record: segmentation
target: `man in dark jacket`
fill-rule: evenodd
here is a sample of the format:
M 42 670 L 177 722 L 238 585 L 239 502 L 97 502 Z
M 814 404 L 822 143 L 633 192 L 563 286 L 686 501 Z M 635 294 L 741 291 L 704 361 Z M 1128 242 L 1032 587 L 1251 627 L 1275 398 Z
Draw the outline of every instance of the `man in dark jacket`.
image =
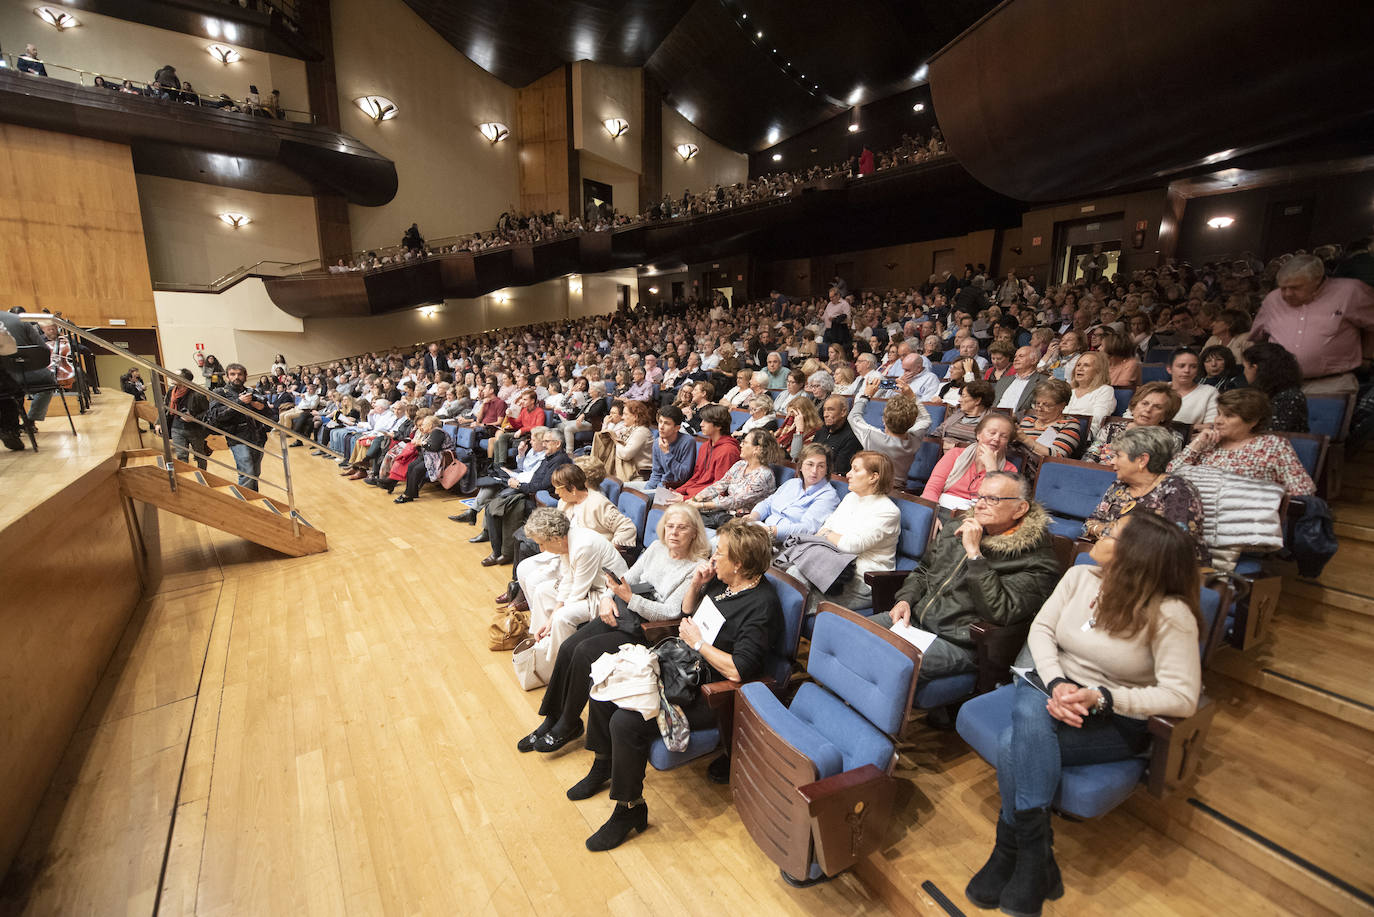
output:
M 969 626 L 979 619 L 1000 625 L 1029 624 L 1057 584 L 1060 573 L 1049 530 L 1049 518 L 1043 508 L 1031 501 L 1030 484 L 1018 474 L 997 471 L 984 477 L 973 510 L 957 525 L 947 524 L 897 592 L 897 602 L 889 612 L 872 618 L 881 626 L 910 625 L 937 635 L 924 653 L 919 681 L 975 670 L 976 662 Z
M 849 409 L 844 397 L 831 395 L 823 402 L 821 410 L 823 425 L 815 434 L 814 442 L 829 448 L 832 454 L 831 471 L 836 474 L 846 474 L 849 470 L 852 458 L 862 447 L 847 419 Z
M 0 356 L 0 442 L 13 451 L 22 451 L 24 447 L 20 432 L 18 401 L 22 397 L 20 384 L 41 385 L 55 385 L 55 380 L 47 362 L 38 367 L 32 366 L 21 375 L 14 360 L 9 356 Z M 14 349 L 26 347 L 34 349 L 23 352 L 32 356 L 49 357 L 45 337 L 36 326 L 7 311 L 0 311 L 0 327 L 12 341 Z M 14 354 L 9 341 L 3 341 L 6 350 Z
M 208 424 L 237 438 L 226 437 L 239 474 L 238 485 L 254 491 L 259 490 L 257 478 L 261 476 L 262 455 L 261 448 L 266 443 L 268 428 L 246 413 L 236 411 L 218 401 L 210 406 L 205 417 Z M 225 369 L 226 385 L 212 391 L 225 398 L 236 402 L 244 409 L 272 419 L 274 413 L 263 397 L 246 387 L 247 371 L 243 364 L 233 363 Z
M 529 512 L 532 498 L 541 491 L 553 493 L 552 476 L 556 469 L 572 462 L 571 457 L 564 451 L 562 434 L 556 431 L 546 431 L 543 440 L 544 459 L 534 471 L 530 481 L 523 483 L 513 474 L 508 474 L 508 486 L 487 504 L 483 533 L 471 541 L 490 541 L 491 554 L 480 562 L 484 566 L 511 564 L 516 534 Z

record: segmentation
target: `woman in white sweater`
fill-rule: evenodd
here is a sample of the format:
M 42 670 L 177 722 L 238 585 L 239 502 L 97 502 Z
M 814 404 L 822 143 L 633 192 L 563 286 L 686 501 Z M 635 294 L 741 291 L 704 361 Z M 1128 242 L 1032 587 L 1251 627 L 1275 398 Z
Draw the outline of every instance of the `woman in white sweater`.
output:
M 894 569 L 901 521 L 899 509 L 889 496 L 894 482 L 893 463 L 885 454 L 866 449 L 855 454 L 847 476 L 849 491 L 817 533 L 818 537 L 828 540 L 841 552 L 856 555 L 854 575 L 834 594 L 825 595 L 816 589 L 810 591 L 806 612 L 812 615 L 821 601 L 832 601 L 850 609 L 871 607 L 871 589 L 864 580 L 866 572 Z M 794 565 L 787 572 L 805 582 L 807 578 L 798 566 Z
M 1116 412 L 1115 391 L 1109 382 L 1107 357 L 1098 352 L 1089 352 L 1083 354 L 1075 363 L 1070 381 L 1072 388 L 1072 396 L 1065 410 L 1065 414 L 1086 415 L 1092 417 L 1088 437 L 1095 436 L 1104 419 Z
M 965 888 L 968 898 L 983 909 L 999 907 L 1006 913 L 1039 913 L 1044 900 L 1064 893 L 1050 837 L 1050 806 L 1057 791 L 1063 767 L 1111 762 L 1136 756 L 1149 746 L 1148 718 L 1155 715 L 1187 717 L 1196 711 L 1201 689 L 1199 574 L 1192 539 L 1181 529 L 1149 511 L 1139 510 L 1119 520 L 1111 535 L 1093 544 L 1092 555 L 1098 566 L 1072 566 L 1034 620 L 1028 641 L 1041 687 L 1019 677 L 1015 683 L 1011 729 L 1002 734 L 996 769 L 1002 802 L 993 855 Z

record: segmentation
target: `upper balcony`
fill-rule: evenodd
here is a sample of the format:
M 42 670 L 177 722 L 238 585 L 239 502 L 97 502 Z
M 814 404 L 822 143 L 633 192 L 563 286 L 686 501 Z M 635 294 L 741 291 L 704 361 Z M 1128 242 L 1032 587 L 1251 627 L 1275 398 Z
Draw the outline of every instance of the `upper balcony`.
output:
M 159 97 L 109 90 L 90 85 L 96 75 L 46 62 L 49 78 L 18 72 L 12 66 L 0 71 L 0 121 L 130 145 L 135 172 L 276 194 L 335 193 L 358 205 L 377 206 L 390 202 L 398 187 L 394 163 L 352 137 L 315 124 L 307 112 L 287 113 L 287 120 L 213 107 L 222 98 L 193 95 Z

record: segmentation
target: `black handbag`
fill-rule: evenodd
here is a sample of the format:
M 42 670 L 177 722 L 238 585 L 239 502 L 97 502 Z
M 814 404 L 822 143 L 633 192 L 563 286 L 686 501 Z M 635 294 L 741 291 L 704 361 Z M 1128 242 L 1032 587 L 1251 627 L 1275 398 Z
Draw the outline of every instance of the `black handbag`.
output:
M 693 701 L 702 682 L 707 675 L 708 668 L 703 657 L 680 637 L 666 637 L 655 645 L 652 651 L 658 660 L 660 680 L 666 698 L 671 703 L 685 706 Z

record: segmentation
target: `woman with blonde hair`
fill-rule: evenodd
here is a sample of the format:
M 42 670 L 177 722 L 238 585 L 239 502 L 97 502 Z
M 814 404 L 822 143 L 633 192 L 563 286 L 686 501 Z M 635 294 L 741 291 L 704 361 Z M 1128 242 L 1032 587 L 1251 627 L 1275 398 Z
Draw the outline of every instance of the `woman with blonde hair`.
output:
M 681 616 L 683 600 L 695 568 L 712 553 L 709 537 L 698 512 L 688 502 L 667 506 L 657 525 L 657 540 L 649 546 L 620 581 L 606 577 L 606 592 L 600 598 L 595 618 L 582 626 L 560 646 L 539 712 L 545 720 L 517 744 L 518 751 L 554 752 L 584 731 L 581 716 L 589 698 L 591 664 L 604 653 L 613 652 L 624 643 L 646 644 L 641 622 L 672 620 Z
M 1099 352 L 1089 351 L 1081 355 L 1074 365 L 1070 381 L 1072 396 L 1065 410 L 1065 414 L 1086 415 L 1091 417 L 1090 433 L 1095 436 L 1104 419 L 1113 414 L 1116 406 L 1115 392 L 1109 381 L 1107 358 Z

